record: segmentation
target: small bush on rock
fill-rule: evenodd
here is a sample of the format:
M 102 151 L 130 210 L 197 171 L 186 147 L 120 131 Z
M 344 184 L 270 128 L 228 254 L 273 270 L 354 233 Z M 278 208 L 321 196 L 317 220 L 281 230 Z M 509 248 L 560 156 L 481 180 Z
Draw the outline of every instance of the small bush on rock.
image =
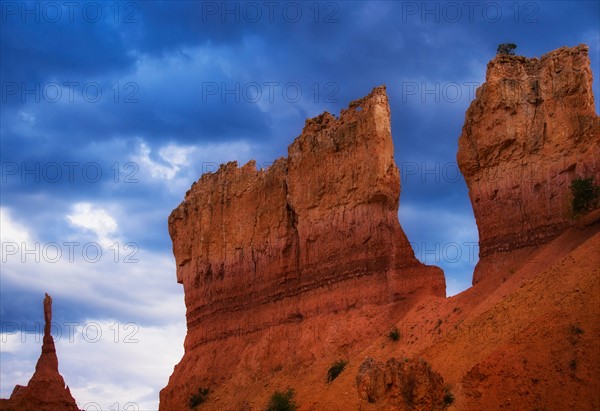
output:
M 191 395 L 188 404 L 191 409 L 193 409 L 207 401 L 210 391 L 208 388 L 206 388 L 200 387 L 197 392 Z
M 445 393 L 443 399 L 445 407 L 451 405 L 454 401 L 455 400 L 454 395 L 452 392 L 450 385 L 446 385 L 444 388 Z
M 344 369 L 347 364 L 347 361 L 341 360 L 337 360 L 339 361 L 334 362 L 328 371 L 327 376 L 327 382 L 332 382 Z
M 573 196 L 572 203 L 572 210 L 575 215 L 584 213 L 594 207 L 597 203 L 598 199 L 600 196 L 600 186 L 595 185 L 592 177 L 587 178 L 575 179 L 571 182 L 570 190 Z
M 295 393 L 292 388 L 287 388 L 289 389 L 285 392 L 276 391 L 271 397 L 270 401 L 267 406 L 266 411 L 295 411 L 298 407 L 294 399 Z
M 502 54 L 513 55 L 515 54 L 514 50 L 517 48 L 516 44 L 512 43 L 503 43 L 498 46 L 497 50 L 497 54 Z

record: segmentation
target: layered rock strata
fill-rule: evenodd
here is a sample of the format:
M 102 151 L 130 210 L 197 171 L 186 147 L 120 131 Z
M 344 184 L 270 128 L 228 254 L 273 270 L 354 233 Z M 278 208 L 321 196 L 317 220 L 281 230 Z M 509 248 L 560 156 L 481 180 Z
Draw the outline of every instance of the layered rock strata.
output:
M 422 265 L 416 258 L 398 221 L 400 185 L 399 173 L 394 161 L 388 100 L 384 87 L 378 87 L 364 98 L 353 102 L 337 118 L 327 112 L 307 121 L 302 134 L 288 147 L 288 157 L 278 159 L 267 169 L 257 170 L 253 161 L 240 168 L 234 162 L 222 165 L 217 172 L 204 174 L 186 194 L 185 199 L 169 216 L 169 227 L 177 268 L 177 279 L 184 287 L 188 331 L 185 341 L 185 354 L 161 395 L 161 409 L 177 409 L 185 398 L 178 393 L 193 390 L 188 384 L 215 384 L 231 374 L 220 357 L 226 355 L 233 365 L 245 346 L 234 348 L 226 342 L 232 338 L 240 338 L 249 344 L 274 327 L 284 324 L 299 324 L 308 319 L 372 305 L 395 304 L 418 295 L 445 296 L 445 282 L 441 269 Z M 221 363 L 207 371 L 202 365 Z
M 460 169 L 466 180 L 479 232 L 480 262 L 474 274 L 473 283 L 480 282 L 484 271 L 492 271 L 501 259 L 512 260 L 509 256 L 490 258 L 492 254 L 506 253 L 546 243 L 554 238 L 572 224 L 570 183 L 574 178 L 595 177 L 596 184 L 600 184 L 600 121 L 595 111 L 588 46 L 581 45 L 573 48 L 563 47 L 538 58 L 499 54 L 488 64 L 485 83 L 477 90 L 476 97 L 468 109 L 459 143 L 457 158 Z

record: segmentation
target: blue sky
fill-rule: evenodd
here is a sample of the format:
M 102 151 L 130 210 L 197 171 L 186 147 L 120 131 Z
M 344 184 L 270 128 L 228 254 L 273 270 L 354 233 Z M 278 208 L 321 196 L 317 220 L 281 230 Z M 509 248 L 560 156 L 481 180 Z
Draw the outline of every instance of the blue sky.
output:
M 595 1 L 351 2 L 199 2 L 1 2 L 0 72 L 2 89 L 0 111 L 2 269 L 0 278 L 1 314 L 0 395 L 8 398 L 14 385 L 27 383 L 39 354 L 35 323 L 41 321 L 43 292 L 53 295 L 60 369 L 81 407 L 105 409 L 116 404 L 156 410 L 159 393 L 181 356 L 186 323 L 182 287 L 177 284 L 166 219 L 194 180 L 224 161 L 256 159 L 262 167 L 287 153 L 287 146 L 301 133 L 305 119 L 326 111 L 336 114 L 351 101 L 368 94 L 373 87 L 386 83 L 390 102 L 396 160 L 403 176 L 399 218 L 420 259 L 443 267 L 450 295 L 469 287 L 477 253 L 477 231 L 464 180 L 457 173 L 455 154 L 465 112 L 499 43 L 516 42 L 517 53 L 534 58 L 562 46 L 589 45 L 594 79 L 599 77 L 599 3 Z

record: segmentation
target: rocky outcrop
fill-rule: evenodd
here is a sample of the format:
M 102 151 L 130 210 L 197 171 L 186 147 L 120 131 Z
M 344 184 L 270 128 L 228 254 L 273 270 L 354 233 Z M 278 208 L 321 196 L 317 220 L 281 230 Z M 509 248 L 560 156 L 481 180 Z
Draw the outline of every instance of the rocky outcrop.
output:
M 592 76 L 587 46 L 581 45 L 573 48 L 563 47 L 538 58 L 498 54 L 488 65 L 485 83 L 477 90 L 476 98 L 468 109 L 459 144 L 457 161 L 467 183 L 479 232 L 480 260 L 473 279 L 474 284 L 481 280 L 483 272 L 493 270 L 500 260 L 511 260 L 508 256 L 491 258 L 491 254 L 506 253 L 546 243 L 554 238 L 572 224 L 570 183 L 574 178 L 594 177 L 600 185 L 600 121 L 595 112 L 592 90 Z
M 412 359 L 398 360 L 391 358 L 384 364 L 368 357 L 360 366 L 356 381 L 359 398 L 366 403 L 376 403 L 381 400 L 385 400 L 387 405 L 393 405 L 393 410 L 404 411 L 429 411 L 442 410 L 452 403 L 453 395 L 444 385 L 444 380 L 440 375 L 431 369 L 430 365 L 422 359 Z
M 27 386 L 16 385 L 9 399 L 0 401 L 0 409 L 8 411 L 79 411 L 76 403 L 58 370 L 58 360 L 53 338 L 51 334 L 52 308 L 52 298 L 46 293 L 43 304 L 45 324 L 41 357 L 38 360 L 35 371 Z
M 390 124 L 390 114 L 385 87 L 377 87 L 365 98 L 355 101 L 336 118 L 328 112 L 306 122 L 303 132 L 288 148 L 288 157 L 276 160 L 269 168 L 257 170 L 253 161 L 240 168 L 235 162 L 222 165 L 217 172 L 203 175 L 186 194 L 185 200 L 169 216 L 169 227 L 177 268 L 177 279 L 184 287 L 188 331 L 185 341 L 185 354 L 161 395 L 161 410 L 182 409 L 188 395 L 202 384 L 215 386 L 233 374 L 233 367 L 238 367 L 242 352 L 266 335 L 275 336 L 274 327 L 290 324 L 297 327 L 308 319 L 379 305 L 395 304 L 420 295 L 445 296 L 445 281 L 440 269 L 422 265 L 415 257 L 397 218 L 400 188 L 399 172 L 394 161 Z M 302 355 L 290 350 L 289 340 L 270 346 L 275 350 L 286 350 L 287 356 Z M 246 358 L 248 367 L 261 368 L 260 360 Z M 235 337 L 242 340 L 230 344 Z

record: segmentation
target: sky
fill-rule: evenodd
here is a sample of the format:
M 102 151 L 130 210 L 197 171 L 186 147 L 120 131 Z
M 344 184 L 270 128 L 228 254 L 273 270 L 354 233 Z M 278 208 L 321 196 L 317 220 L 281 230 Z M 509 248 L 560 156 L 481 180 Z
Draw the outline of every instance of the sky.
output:
M 157 410 L 159 394 L 183 353 L 185 311 L 182 285 L 177 284 L 167 222 L 168 216 L 203 172 L 214 171 L 220 163 L 235 160 L 241 165 L 254 158 L 260 168 L 287 154 L 287 146 L 301 133 L 305 119 L 327 111 L 337 115 L 351 101 L 369 93 L 376 85 L 387 84 L 396 160 L 401 174 L 400 221 L 419 259 L 445 270 L 448 296 L 469 288 L 477 254 L 477 230 L 467 189 L 456 164 L 457 143 L 467 109 L 500 43 L 517 43 L 517 54 L 535 58 L 562 46 L 589 45 L 595 96 L 599 96 L 600 3 L 596 1 L 474 1 L 342 1 L 229 1 L 0 2 L 0 161 L 1 165 L 0 222 L 2 261 L 0 276 L 0 397 L 7 398 L 16 384 L 27 384 L 40 354 L 44 291 L 54 298 L 54 332 L 62 374 L 82 410 Z

